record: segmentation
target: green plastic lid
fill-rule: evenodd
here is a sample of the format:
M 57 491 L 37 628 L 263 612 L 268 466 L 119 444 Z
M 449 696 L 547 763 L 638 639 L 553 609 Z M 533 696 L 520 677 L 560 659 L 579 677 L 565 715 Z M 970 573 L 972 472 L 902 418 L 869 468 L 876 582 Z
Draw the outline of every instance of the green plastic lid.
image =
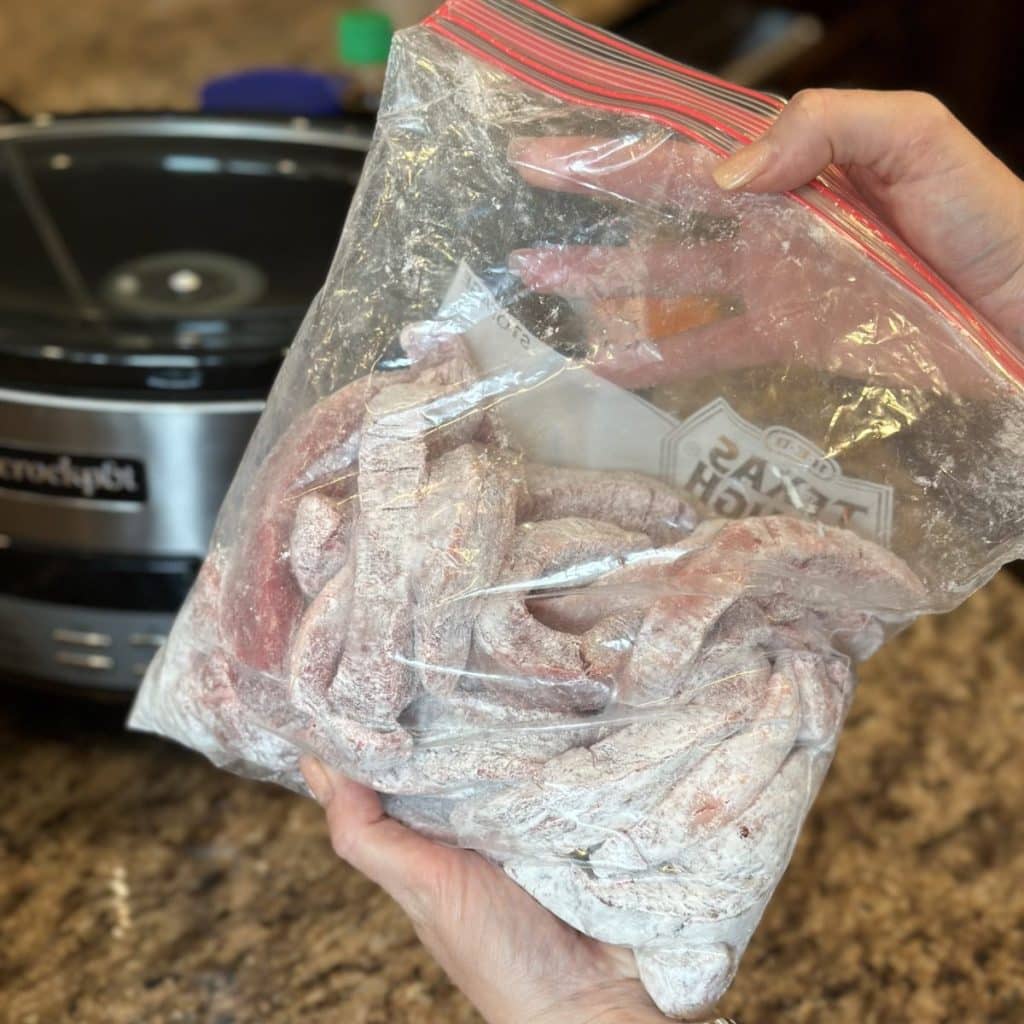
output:
M 340 15 L 337 22 L 337 39 L 339 56 L 344 63 L 351 65 L 385 64 L 389 54 L 393 32 L 393 25 L 387 14 L 370 10 L 352 10 Z

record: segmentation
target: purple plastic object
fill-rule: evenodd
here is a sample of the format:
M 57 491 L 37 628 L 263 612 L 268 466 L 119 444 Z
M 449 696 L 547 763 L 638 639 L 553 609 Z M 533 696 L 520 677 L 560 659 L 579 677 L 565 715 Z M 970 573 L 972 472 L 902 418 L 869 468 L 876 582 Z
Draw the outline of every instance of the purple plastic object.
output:
M 344 76 L 323 74 L 295 69 L 252 69 L 215 78 L 205 84 L 201 91 L 200 102 L 202 111 L 221 113 L 252 113 L 315 117 L 338 115 L 343 112 L 346 93 L 351 89 L 351 81 Z

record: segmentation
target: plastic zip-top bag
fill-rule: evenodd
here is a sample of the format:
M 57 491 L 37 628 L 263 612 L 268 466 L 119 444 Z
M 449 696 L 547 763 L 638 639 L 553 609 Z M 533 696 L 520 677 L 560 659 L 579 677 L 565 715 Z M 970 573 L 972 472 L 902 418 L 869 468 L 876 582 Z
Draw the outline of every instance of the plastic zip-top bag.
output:
M 305 791 L 297 761 L 307 751 L 384 794 L 388 813 L 425 834 L 484 853 L 553 913 L 594 938 L 632 948 L 649 994 L 668 1015 L 701 1016 L 722 994 L 786 864 L 829 762 L 854 689 L 854 665 L 919 614 L 953 608 L 1023 547 L 1024 366 L 986 324 L 870 212 L 838 169 L 787 196 L 726 195 L 711 182 L 710 167 L 770 124 L 782 102 L 659 58 L 531 0 L 451 0 L 423 24 L 397 35 L 375 138 L 331 271 L 288 356 L 220 516 L 202 574 L 140 692 L 130 724 L 177 739 L 228 768 Z

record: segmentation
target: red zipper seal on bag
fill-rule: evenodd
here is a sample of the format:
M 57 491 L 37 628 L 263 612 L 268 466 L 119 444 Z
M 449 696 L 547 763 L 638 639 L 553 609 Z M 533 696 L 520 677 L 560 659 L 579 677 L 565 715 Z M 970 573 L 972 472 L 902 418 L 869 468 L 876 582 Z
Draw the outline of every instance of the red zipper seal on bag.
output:
M 722 157 L 766 130 L 785 103 L 780 98 L 727 82 L 654 53 L 573 18 L 539 0 L 449 0 L 423 23 L 456 46 L 539 90 L 575 104 L 653 120 L 700 143 Z M 980 347 L 1018 384 L 1024 384 L 1024 361 L 948 284 L 880 221 L 839 168 L 830 166 L 816 181 L 788 195 L 823 219 Z

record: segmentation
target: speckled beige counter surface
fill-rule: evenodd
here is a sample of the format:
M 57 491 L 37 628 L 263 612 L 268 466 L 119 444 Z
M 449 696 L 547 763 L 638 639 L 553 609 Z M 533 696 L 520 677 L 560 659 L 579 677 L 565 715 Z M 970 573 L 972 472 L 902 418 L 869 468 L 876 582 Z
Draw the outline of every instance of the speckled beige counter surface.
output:
M 165 743 L 121 731 L 122 712 L 19 696 L 0 688 L 0 1024 L 458 1024 L 478 1019 L 420 947 L 404 918 L 386 897 L 333 859 L 316 806 L 282 791 L 234 778 Z M 1024 1012 L 1024 587 L 1005 574 L 954 615 L 921 624 L 889 645 L 868 667 L 835 767 L 809 822 L 793 862 L 724 1008 L 746 1024 L 1021 1024 Z M 333 5 L 322 0 L 140 0 L 131 4 L 107 0 L 0 0 L 0 95 L 29 110 L 188 105 L 204 77 L 251 63 L 304 62 L 330 66 Z
M 109 0 L 0 0 L 0 97 L 27 111 L 65 111 L 92 108 L 178 108 L 193 105 L 204 80 L 248 66 L 303 66 L 335 71 L 334 19 L 341 9 L 361 5 L 355 0 Z M 566 0 L 560 5 L 571 14 L 603 25 L 642 7 L 644 0 Z M 388 7 L 400 8 L 400 0 L 389 0 Z
M 0 725 L 0 1017 L 3 1024 L 400 1024 L 477 1021 L 418 943 L 401 913 L 386 897 L 332 857 L 316 806 L 293 795 L 218 772 L 197 757 L 152 739 L 120 732 L 120 712 L 5 696 Z M 726 1008 L 745 1024 L 1018 1023 L 1024 1019 L 1024 672 L 1024 587 L 1005 574 L 952 616 L 923 622 L 891 643 L 867 668 L 836 765 L 804 833 L 793 864 L 752 945 Z

